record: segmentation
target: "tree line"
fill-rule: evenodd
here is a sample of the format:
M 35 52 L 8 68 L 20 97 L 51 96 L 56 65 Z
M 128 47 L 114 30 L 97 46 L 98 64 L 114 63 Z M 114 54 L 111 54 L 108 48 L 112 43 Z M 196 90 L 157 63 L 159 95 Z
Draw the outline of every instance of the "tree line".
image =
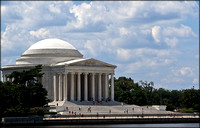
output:
M 196 89 L 192 88 L 190 89 L 174 90 L 170 90 L 162 88 L 156 89 L 153 82 L 141 81 L 137 83 L 135 83 L 133 79 L 124 77 L 119 77 L 117 80 L 115 77 L 115 87 L 114 85 L 115 93 L 115 100 L 129 104 L 144 105 L 165 105 L 167 106 L 167 110 L 182 109 L 183 112 L 191 112 L 198 111 L 199 113 L 200 107 L 199 103 L 200 99 L 200 89 Z

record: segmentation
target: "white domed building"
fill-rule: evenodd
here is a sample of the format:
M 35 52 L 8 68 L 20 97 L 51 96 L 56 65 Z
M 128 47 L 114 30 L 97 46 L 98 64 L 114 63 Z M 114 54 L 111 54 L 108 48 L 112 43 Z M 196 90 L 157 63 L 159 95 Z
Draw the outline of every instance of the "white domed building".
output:
M 27 50 L 22 54 L 20 58 L 16 60 L 16 65 L 6 65 L 2 67 L 2 71 L 3 81 L 13 81 L 6 77 L 14 71 L 21 71 L 30 69 L 37 65 L 42 64 L 42 71 L 44 74 L 42 78 L 42 83 L 44 87 L 48 92 L 48 98 L 52 101 L 98 101 L 107 100 L 108 97 L 114 102 L 114 71 L 116 66 L 97 60 L 90 58 L 83 58 L 83 55 L 73 46 L 67 42 L 59 39 L 46 39 L 38 42 L 34 44 Z M 111 85 L 109 85 L 109 79 L 111 79 Z M 111 91 L 108 90 L 110 86 Z

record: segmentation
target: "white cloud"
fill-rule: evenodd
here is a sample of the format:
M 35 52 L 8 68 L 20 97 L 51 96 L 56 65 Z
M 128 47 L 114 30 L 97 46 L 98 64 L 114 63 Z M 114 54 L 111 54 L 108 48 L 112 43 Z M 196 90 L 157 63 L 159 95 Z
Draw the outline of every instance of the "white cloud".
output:
M 92 42 L 92 41 L 89 40 L 85 43 L 84 48 L 86 48 L 88 51 L 89 52 L 91 53 L 89 54 L 96 57 L 97 56 L 97 52 L 95 48 L 96 46 L 97 48 L 97 43 Z
M 119 1 L 115 2 L 109 1 L 94 1 L 76 5 L 71 1 L 33 1 L 35 2 L 13 1 L 8 4 L 2 5 L 2 16 L 1 14 L 3 28 L 1 40 L 3 57 L 7 56 L 18 55 L 22 53 L 32 44 L 44 38 L 53 37 L 65 40 L 71 43 L 87 57 L 94 57 L 97 59 L 107 62 L 120 65 L 117 70 L 116 74 L 133 75 L 134 77 L 134 72 L 139 72 L 144 69 L 151 76 L 139 75 L 134 79 L 151 79 L 164 87 L 165 83 L 159 83 L 161 79 L 165 77 L 161 74 L 168 74 L 169 72 L 163 71 L 174 66 L 176 61 L 185 65 L 185 60 L 189 61 L 192 58 L 183 58 L 187 57 L 181 48 L 176 46 L 184 40 L 190 43 L 192 37 L 194 43 L 193 43 L 192 47 L 198 47 L 197 35 L 194 28 L 193 24 L 186 24 L 190 22 L 190 17 L 198 19 L 199 8 L 195 1 L 191 2 L 167 1 Z M 191 73 L 189 69 L 176 69 L 179 76 L 186 77 L 185 72 Z M 195 75 L 197 70 L 191 69 Z M 197 53 L 191 53 L 194 57 Z M 161 75 L 156 75 L 158 71 Z M 186 48 L 184 45 L 182 48 Z M 153 77 L 154 75 L 159 77 Z M 193 57 L 193 59 L 198 60 Z
M 196 37 L 197 36 L 190 27 L 185 25 L 181 24 L 180 28 L 172 27 L 167 27 L 167 28 L 163 30 L 163 34 L 167 36 L 172 36 L 187 37 Z
M 50 12 L 56 13 L 57 14 L 61 13 L 61 11 L 59 5 L 58 6 L 54 3 L 55 4 L 50 4 L 49 7 Z
M 102 53 L 102 52 L 106 50 L 108 54 L 109 52 L 109 48 L 105 48 L 107 47 L 107 43 L 100 40 L 101 39 L 97 39 L 95 40 L 87 40 L 85 44 L 84 45 L 85 50 L 86 49 L 85 53 L 86 51 L 86 54 L 94 57 L 100 56 Z
M 199 79 L 198 78 L 194 78 L 193 80 L 193 84 L 198 84 L 199 83 Z
M 151 59 L 145 58 L 139 61 L 128 64 L 124 67 L 124 72 L 126 73 L 130 73 L 134 74 L 136 72 L 141 72 L 141 70 L 145 70 L 150 71 L 153 69 L 155 69 L 159 67 L 164 67 L 170 64 L 171 62 L 172 64 L 172 60 L 166 59 Z
M 175 37 L 171 38 L 173 39 L 165 38 L 165 43 L 172 48 L 176 47 L 176 46 L 178 43 L 178 39 Z
M 179 71 L 181 75 L 189 75 L 193 74 L 193 72 L 191 68 L 189 67 L 184 67 L 179 70 Z
M 152 29 L 152 36 L 157 44 L 158 43 L 160 42 L 160 30 L 161 32 L 160 28 L 161 30 L 160 26 L 154 26 Z
M 6 6 L 1 5 L 1 13 L 2 15 L 5 14 L 6 8 Z
M 130 59 L 131 59 L 131 54 L 132 56 L 131 51 L 132 50 L 121 49 L 117 49 L 117 55 L 118 59 L 122 61 L 126 61 Z
M 177 70 L 174 70 L 173 68 L 172 73 L 173 71 L 174 75 L 179 76 L 193 76 L 194 74 L 193 70 L 191 69 L 193 68 L 187 67 L 183 67 Z
M 172 84 L 175 83 L 173 84 L 182 83 L 186 81 L 182 78 L 175 77 L 169 76 L 166 78 L 161 79 L 161 82 L 167 84 Z
M 121 36 L 130 34 L 131 32 L 127 29 L 123 27 L 119 29 L 120 33 Z
M 124 49 L 120 48 L 119 50 L 118 48 L 116 52 L 117 58 L 118 59 L 122 61 L 134 60 L 139 59 L 139 60 L 143 60 L 151 58 L 155 59 L 157 62 L 162 61 L 163 63 L 164 64 L 169 63 L 170 57 L 172 60 L 174 55 L 178 55 L 181 53 L 176 50 L 163 50 L 165 49 L 158 50 L 160 49 L 144 48 L 128 49 Z
M 44 28 L 42 28 L 36 31 L 31 31 L 29 32 L 31 35 L 36 37 L 37 38 L 44 38 L 49 36 L 50 32 Z

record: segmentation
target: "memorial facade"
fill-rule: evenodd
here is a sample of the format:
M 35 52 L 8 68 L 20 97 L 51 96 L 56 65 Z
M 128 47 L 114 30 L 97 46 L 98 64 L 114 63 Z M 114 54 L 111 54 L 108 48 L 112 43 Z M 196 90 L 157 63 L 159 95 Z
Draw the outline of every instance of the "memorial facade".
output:
M 48 98 L 52 101 L 99 101 L 106 100 L 110 99 L 110 100 L 114 101 L 114 71 L 117 66 L 110 64 L 95 59 L 89 58 L 83 58 L 83 55 L 76 49 L 72 45 L 65 41 L 58 39 L 46 39 L 38 42 L 34 44 L 27 50 L 22 54 L 20 58 L 16 60 L 16 65 L 6 65 L 2 67 L 2 71 L 3 81 L 13 81 L 7 77 L 7 76 L 14 71 L 21 71 L 30 69 L 37 65 L 42 64 L 42 71 L 44 74 L 41 81 L 44 87 L 48 92 Z

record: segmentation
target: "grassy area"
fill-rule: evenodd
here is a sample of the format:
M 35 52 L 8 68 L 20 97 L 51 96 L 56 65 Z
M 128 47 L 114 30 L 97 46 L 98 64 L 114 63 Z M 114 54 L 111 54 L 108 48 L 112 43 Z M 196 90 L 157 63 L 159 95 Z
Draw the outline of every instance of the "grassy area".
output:
M 195 112 L 193 108 L 183 108 L 180 110 L 184 113 L 191 113 Z

